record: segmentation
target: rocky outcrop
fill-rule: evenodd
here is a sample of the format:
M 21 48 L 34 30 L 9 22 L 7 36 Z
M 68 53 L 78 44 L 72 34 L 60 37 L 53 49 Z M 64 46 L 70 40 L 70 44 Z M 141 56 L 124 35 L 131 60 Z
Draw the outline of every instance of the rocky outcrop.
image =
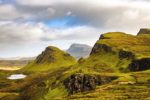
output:
M 131 64 L 129 64 L 129 67 L 128 67 L 130 71 L 141 71 L 145 70 L 150 69 L 150 58 L 142 58 L 144 59 L 137 60 L 133 60 Z
M 70 60 L 71 59 L 72 61 L 73 58 L 70 54 L 63 51 L 55 47 L 51 46 L 48 47 L 44 50 L 46 51 L 44 51 L 37 57 L 35 61 L 36 61 L 37 64 L 48 63 L 54 63 L 61 58 L 63 58 L 63 60 Z
M 118 57 L 119 55 L 119 59 L 129 59 L 127 60 L 131 59 L 134 59 L 135 56 L 132 52 L 128 51 L 120 50 L 119 53 Z
M 105 37 L 104 34 L 101 34 L 99 40 L 104 39 L 110 39 L 110 37 Z
M 138 32 L 138 35 L 143 34 L 150 34 L 150 29 L 143 28 L 139 30 L 141 31 Z
M 112 50 L 113 49 L 105 44 L 102 44 L 96 43 L 93 48 L 90 54 L 91 55 L 99 52 L 103 50 L 103 51 L 107 52 L 111 52 Z
M 51 63 L 55 61 L 55 58 L 53 57 L 54 49 L 53 49 L 49 47 L 48 46 L 45 50 L 45 51 L 42 52 L 36 59 L 36 63 L 40 64 L 46 62 L 46 61 L 51 62 Z
M 94 75 L 78 74 L 74 74 L 72 75 L 64 81 L 64 84 L 67 89 L 69 94 L 72 94 L 85 91 L 94 90 L 98 84 L 99 85 L 100 85 L 108 83 L 117 78 L 118 77 L 113 76 L 115 77 L 102 76 Z

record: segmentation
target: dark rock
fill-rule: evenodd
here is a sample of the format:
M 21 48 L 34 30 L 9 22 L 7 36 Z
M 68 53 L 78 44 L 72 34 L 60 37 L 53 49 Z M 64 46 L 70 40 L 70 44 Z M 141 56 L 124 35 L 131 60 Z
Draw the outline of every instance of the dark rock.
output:
M 119 59 L 133 59 L 135 57 L 133 53 L 129 51 L 120 50 L 119 53 L 118 57 L 119 55 Z
M 64 55 L 65 57 L 69 57 L 72 56 L 68 53 L 65 53 Z
M 101 34 L 100 38 L 99 39 L 99 40 L 104 39 L 110 39 L 110 37 L 105 37 L 104 34 Z
M 118 77 L 107 77 L 105 76 L 101 77 L 103 76 L 94 75 L 78 74 L 74 74 L 72 75 L 64 81 L 64 84 L 67 89 L 70 95 L 71 94 L 72 94 L 85 91 L 94 90 L 98 84 L 99 85 L 100 85 L 108 83 L 117 78 Z
M 129 64 L 129 70 L 132 71 L 141 71 L 150 69 L 150 58 L 142 58 L 144 59 L 137 60 L 133 60 L 131 64 Z
M 141 29 L 140 30 L 137 35 L 144 34 L 150 34 L 150 29 L 143 28 Z
M 111 52 L 112 50 L 113 49 L 105 44 L 100 44 L 96 43 L 93 48 L 90 54 L 91 55 L 99 52 L 103 50 L 103 51 L 107 52 Z
M 39 55 L 36 59 L 36 63 L 41 64 L 47 61 L 50 62 L 54 62 L 55 61 L 55 57 L 54 59 L 53 54 L 54 50 L 48 47 L 44 50 L 46 51 L 41 52 L 43 53 Z

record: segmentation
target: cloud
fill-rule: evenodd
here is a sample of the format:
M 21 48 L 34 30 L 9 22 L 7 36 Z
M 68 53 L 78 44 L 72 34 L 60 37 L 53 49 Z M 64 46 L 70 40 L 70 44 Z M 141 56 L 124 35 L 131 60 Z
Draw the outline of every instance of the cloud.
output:
M 56 28 L 52 28 L 48 27 L 42 23 L 21 23 L 10 21 L 5 21 L 0 23 L 0 49 L 0 55 L 8 55 L 8 54 L 13 56 L 17 54 L 28 56 L 30 56 L 32 50 L 36 52 L 32 52 L 32 55 L 36 55 L 41 52 L 42 49 L 49 45 L 53 45 L 66 49 L 71 43 L 76 42 L 83 43 L 83 42 L 87 43 L 87 41 L 90 45 L 92 44 L 96 41 L 100 34 L 98 34 L 99 30 L 93 27 L 85 26 L 79 26 L 62 29 Z M 62 42 L 62 41 L 66 41 L 63 43 Z M 61 44 L 67 43 L 64 45 Z M 92 37 L 91 35 L 92 33 Z
M 146 12 L 150 9 L 150 3 L 146 0 L 112 0 L 114 1 L 106 0 L 56 0 L 16 0 L 16 3 L 12 3 L 8 4 L 0 5 L 0 19 L 1 21 L 5 20 L 30 21 L 35 21 L 37 22 L 54 20 L 52 19 L 57 18 L 62 18 L 66 16 L 73 16 L 79 19 L 79 23 L 80 22 L 84 21 L 86 25 L 90 25 L 94 27 L 101 28 L 118 30 L 131 31 L 135 32 L 138 28 L 143 27 L 150 27 L 148 23 L 150 20 L 150 12 Z
M 50 44 L 54 44 L 59 46 L 65 48 L 69 45 L 74 42 L 82 42 L 93 44 L 99 38 L 99 34 L 110 31 L 121 31 L 130 33 L 135 34 L 138 32 L 141 27 L 150 27 L 150 12 L 148 12 L 150 9 L 150 2 L 147 0 L 2 0 L 0 3 L 0 48 L 2 48 L 0 51 L 0 56 L 5 51 L 13 50 L 10 52 L 18 51 L 19 48 L 22 52 L 20 54 L 24 51 L 29 53 L 28 48 L 38 52 L 45 46 Z M 61 26 L 59 27 L 51 27 L 53 26 Z
M 0 31 L 1 34 L 0 39 L 0 43 L 10 42 L 12 43 L 16 43 L 25 42 L 37 40 L 38 38 L 42 36 L 43 30 L 41 30 L 40 26 L 36 25 L 37 26 L 30 25 L 30 23 L 26 23 L 22 24 L 21 23 L 9 22 L 10 23 L 5 23 L 7 24 L 3 23 L 1 24 L 0 27 L 1 30 Z
M 77 40 L 84 39 L 88 39 L 92 37 L 89 35 L 93 34 L 92 38 L 93 36 L 95 39 L 95 35 L 99 30 L 93 27 L 85 26 L 79 26 L 67 28 L 63 29 L 65 28 L 60 29 L 58 28 L 52 28 L 48 27 L 42 23 L 26 23 L 8 22 L 1 22 L 0 25 L 0 32 L 1 34 L 0 39 L 0 43 L 4 43 L 8 42 L 15 43 L 33 42 L 40 41 L 47 41 L 58 40 L 73 39 Z
M 150 13 L 146 11 L 150 10 L 150 2 L 146 1 L 138 0 L 112 0 L 114 1 L 106 0 L 41 0 L 17 0 L 17 4 L 21 6 L 18 7 L 21 7 L 20 12 L 24 12 L 28 13 L 33 20 L 40 21 L 47 20 L 51 20 L 54 18 L 60 17 L 65 17 L 66 15 L 73 16 L 74 16 L 80 19 L 81 22 L 82 20 L 87 22 L 86 24 L 99 28 L 102 28 L 109 29 L 109 28 L 117 30 L 125 30 L 129 31 L 134 30 L 134 31 L 141 27 L 149 27 L 148 22 L 150 21 L 149 16 L 150 18 Z
M 16 18 L 19 17 L 19 13 L 17 13 L 17 11 L 14 6 L 9 4 L 4 4 L 6 5 L 0 5 L 0 20 L 10 20 L 11 18 L 11 20 Z M 12 12 L 13 12 L 13 13 L 12 14 Z

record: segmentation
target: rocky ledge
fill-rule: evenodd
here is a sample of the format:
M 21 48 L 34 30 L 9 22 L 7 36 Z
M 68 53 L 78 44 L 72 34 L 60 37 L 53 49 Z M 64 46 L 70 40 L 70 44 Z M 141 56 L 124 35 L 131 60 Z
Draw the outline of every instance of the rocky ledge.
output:
M 117 77 L 115 76 L 105 76 L 95 75 L 79 74 L 73 74 L 64 81 L 64 84 L 67 89 L 69 94 L 73 94 L 75 93 L 82 92 L 86 91 L 93 90 L 97 87 L 96 86 L 108 83 L 112 81 L 113 80 L 117 79 Z
M 135 60 L 134 59 L 130 65 L 129 63 L 129 70 L 132 71 L 141 71 L 145 70 L 150 69 L 150 58 L 142 58 L 144 59 Z
M 112 50 L 113 49 L 105 44 L 100 44 L 96 43 L 93 48 L 90 54 L 90 55 L 95 54 L 103 50 L 103 51 L 107 52 L 111 52 Z
M 139 30 L 141 31 L 138 32 L 138 35 L 143 34 L 150 34 L 150 29 L 143 28 Z

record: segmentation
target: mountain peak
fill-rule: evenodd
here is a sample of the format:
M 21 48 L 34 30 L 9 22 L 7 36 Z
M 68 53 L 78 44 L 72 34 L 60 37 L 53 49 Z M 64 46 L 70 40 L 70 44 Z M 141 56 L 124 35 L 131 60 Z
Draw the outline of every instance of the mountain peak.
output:
M 45 50 L 46 51 L 44 51 L 37 57 L 36 62 L 37 63 L 52 63 L 57 61 L 58 59 L 59 61 L 60 56 L 62 58 L 66 57 L 71 58 L 69 57 L 73 58 L 70 56 L 71 55 L 63 51 L 56 47 L 52 46 L 48 46 Z
M 76 61 L 75 62 L 75 58 L 74 58 L 69 54 L 63 51 L 56 47 L 52 46 L 48 46 L 35 60 L 33 63 L 29 63 L 27 66 L 22 69 L 25 71 L 46 71 L 53 68 L 59 68 L 61 67 L 73 65 Z
M 67 51 L 69 53 L 73 56 L 78 59 L 82 57 L 86 57 L 90 54 L 92 47 L 88 46 L 90 45 L 82 44 L 75 43 L 71 45 Z

